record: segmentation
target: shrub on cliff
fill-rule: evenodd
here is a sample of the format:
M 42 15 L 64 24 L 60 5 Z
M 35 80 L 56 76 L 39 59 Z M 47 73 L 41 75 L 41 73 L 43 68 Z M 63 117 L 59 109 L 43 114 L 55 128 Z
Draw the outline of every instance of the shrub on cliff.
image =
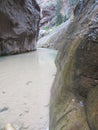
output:
M 75 5 L 80 1 L 78 0 L 68 0 L 70 6 L 71 5 Z
M 60 25 L 63 21 L 63 17 L 60 11 L 61 11 L 62 5 L 62 1 L 61 0 L 57 0 L 56 3 L 56 25 Z

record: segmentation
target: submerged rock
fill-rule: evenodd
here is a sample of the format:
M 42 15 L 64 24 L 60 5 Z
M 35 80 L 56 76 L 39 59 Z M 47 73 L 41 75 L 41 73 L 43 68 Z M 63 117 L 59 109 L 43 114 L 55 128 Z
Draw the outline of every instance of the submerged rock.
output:
M 36 49 L 36 41 L 38 36 L 39 26 L 39 21 L 40 17 L 39 15 L 40 9 L 38 5 L 35 0 L 5 0 L 1 0 L 0 3 L 0 55 L 14 54 L 34 50 Z
M 15 128 L 9 123 L 7 124 L 6 125 L 4 129 L 5 130 L 15 130 Z
M 51 91 L 50 110 L 50 130 L 98 130 L 98 3 L 94 0 L 82 0 L 84 1 L 80 1 L 74 11 L 74 20 L 70 24 L 68 27 L 66 34 L 63 41 L 64 41 L 62 47 L 59 51 L 58 55 L 56 59 L 57 71 L 56 77 Z

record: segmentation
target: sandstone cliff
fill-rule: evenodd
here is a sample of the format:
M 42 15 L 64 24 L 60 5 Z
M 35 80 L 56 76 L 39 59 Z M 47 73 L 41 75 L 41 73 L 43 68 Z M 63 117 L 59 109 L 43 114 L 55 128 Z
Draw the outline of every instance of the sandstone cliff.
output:
M 73 15 L 73 11 L 78 2 L 78 0 L 50 0 L 52 1 L 46 0 L 37 0 L 39 4 L 41 9 L 41 13 L 40 28 L 39 36 L 38 47 L 47 48 L 57 49 L 59 48 L 58 43 L 61 42 L 61 43 L 64 41 L 60 41 L 63 40 L 62 36 L 66 37 L 64 35 L 66 31 L 67 26 L 68 26 L 67 24 L 69 23 L 69 19 L 71 19 Z M 60 35 L 60 39 L 59 38 Z
M 50 111 L 50 130 L 98 130 L 98 1 L 92 0 L 82 0 L 84 1 L 80 1 L 74 11 L 74 18 L 69 25 L 67 29 L 67 30 L 62 47 L 59 51 L 56 61 L 57 68 L 57 72 L 54 84 L 51 92 Z
M 39 15 L 40 9 L 38 5 L 35 0 L 0 0 L 0 55 L 13 54 L 20 53 L 28 51 L 35 50 L 36 48 L 36 42 L 38 34 L 39 26 L 39 21 L 40 17 Z

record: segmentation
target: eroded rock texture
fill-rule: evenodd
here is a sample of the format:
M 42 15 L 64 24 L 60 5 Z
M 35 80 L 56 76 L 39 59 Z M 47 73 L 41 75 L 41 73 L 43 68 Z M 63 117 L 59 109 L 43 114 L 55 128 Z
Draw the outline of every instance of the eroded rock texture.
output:
M 40 9 L 38 5 L 35 0 L 0 0 L 0 55 L 12 54 L 25 52 L 28 51 L 35 50 L 36 48 L 36 42 L 38 34 L 39 26 L 39 21 L 40 17 L 39 15 Z
M 50 130 L 98 130 L 98 2 L 94 0 L 83 0 L 85 1 L 80 1 L 75 10 L 74 11 L 74 18 L 72 22 L 70 23 L 66 33 L 65 40 L 64 45 L 63 43 L 62 49 L 60 49 L 56 60 L 57 70 L 57 74 L 53 86 L 51 94 L 50 109 Z

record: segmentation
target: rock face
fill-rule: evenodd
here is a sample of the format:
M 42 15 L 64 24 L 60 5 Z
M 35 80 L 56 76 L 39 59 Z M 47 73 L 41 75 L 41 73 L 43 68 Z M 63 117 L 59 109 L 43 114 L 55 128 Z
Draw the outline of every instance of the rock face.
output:
M 98 2 L 94 0 L 83 0 L 85 1 L 80 1 L 74 11 L 74 18 L 72 22 L 70 23 L 66 33 L 65 39 L 61 49 L 60 49 L 56 60 L 57 70 L 56 78 L 55 79 L 51 93 L 50 108 L 50 130 L 98 130 Z
M 40 14 L 39 16 L 40 10 L 40 9 L 38 5 L 35 0 L 0 0 L 0 55 L 14 54 L 34 50 L 36 49 L 36 41 L 38 36 L 39 26 Z
M 37 0 L 40 6 L 41 10 L 41 17 L 40 24 L 39 39 L 40 39 L 38 43 L 40 45 L 38 45 L 39 47 L 48 48 L 55 48 L 57 49 L 58 48 L 58 44 L 56 47 L 54 46 L 61 40 L 57 40 L 59 39 L 58 35 L 61 36 L 60 38 L 62 38 L 61 34 L 61 33 L 63 33 L 62 35 L 65 37 L 63 31 L 62 32 L 62 27 L 65 33 L 65 27 L 63 27 L 65 22 L 65 26 L 67 26 L 66 23 L 68 23 L 69 18 L 73 16 L 73 11 L 78 2 L 78 0 L 72 1 L 74 0 L 50 0 L 52 1 L 46 0 Z M 44 43 L 43 41 L 44 39 Z
M 37 2 L 38 2 L 41 9 L 41 14 L 40 27 L 47 26 L 47 24 L 50 28 L 51 27 L 55 25 L 55 18 L 54 18 L 56 14 L 55 15 L 56 11 L 56 0 L 50 0 L 52 1 L 48 0 L 37 0 Z
M 68 20 L 64 23 L 63 23 L 50 32 L 51 33 L 39 39 L 37 43 L 37 46 L 41 48 L 47 48 L 59 50 L 59 49 L 64 42 L 66 40 L 64 39 L 66 34 L 66 29 L 67 31 L 68 25 L 69 25 L 72 18 L 71 18 Z
M 52 1 L 48 0 L 37 0 L 40 6 L 41 10 L 41 17 L 40 26 L 42 27 L 48 25 L 46 26 L 50 28 L 56 25 L 58 25 L 58 23 L 61 24 L 61 23 L 66 21 L 72 14 L 72 12 L 76 5 L 79 0 L 50 0 Z

